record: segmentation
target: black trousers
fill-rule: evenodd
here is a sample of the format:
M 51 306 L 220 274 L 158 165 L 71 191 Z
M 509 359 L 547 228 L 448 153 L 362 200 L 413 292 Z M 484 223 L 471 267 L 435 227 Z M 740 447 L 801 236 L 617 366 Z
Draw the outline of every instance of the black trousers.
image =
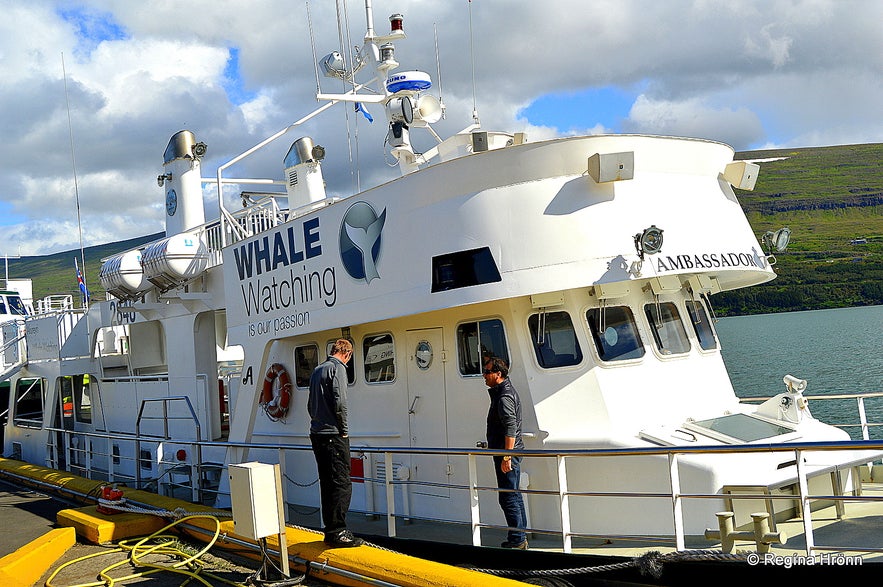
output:
M 323 435 L 311 433 L 310 438 L 317 465 L 320 488 L 322 517 L 325 535 L 332 535 L 346 529 L 346 514 L 350 505 L 352 492 L 350 450 L 349 439 L 336 434 Z

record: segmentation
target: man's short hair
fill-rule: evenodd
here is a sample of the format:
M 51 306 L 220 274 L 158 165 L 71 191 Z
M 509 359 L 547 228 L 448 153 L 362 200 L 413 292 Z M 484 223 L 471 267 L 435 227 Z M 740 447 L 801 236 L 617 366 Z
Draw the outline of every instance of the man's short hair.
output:
M 339 339 L 334 342 L 331 351 L 331 355 L 352 353 L 353 349 L 353 345 L 349 340 L 345 339 Z
M 491 372 L 499 372 L 503 378 L 508 377 L 508 366 L 505 360 L 499 357 L 494 356 L 487 359 L 485 363 L 485 368 L 488 368 L 489 364 Z

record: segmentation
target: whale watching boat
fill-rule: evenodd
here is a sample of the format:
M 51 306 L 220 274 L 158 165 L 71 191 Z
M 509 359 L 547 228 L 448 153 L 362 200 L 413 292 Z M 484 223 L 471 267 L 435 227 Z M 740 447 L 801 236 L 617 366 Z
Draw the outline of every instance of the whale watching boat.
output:
M 165 237 L 103 260 L 99 279 L 109 295 L 85 308 L 50 308 L 3 324 L 2 383 L 9 401 L 3 448 L 5 457 L 222 507 L 231 506 L 228 466 L 253 461 L 280 465 L 290 517 L 320 505 L 306 409 L 310 373 L 341 336 L 354 344 L 347 391 L 354 483 L 352 510 L 386 521 L 393 537 L 407 520 L 467 528 L 465 544 L 489 546 L 504 528 L 488 449 L 482 448 L 488 399 L 481 374 L 486 356 L 502 356 L 523 404 L 524 456 L 521 484 L 533 536 L 551 537 L 568 554 L 584 539 L 669 537 L 683 551 L 687 538 L 718 527 L 718 512 L 733 511 L 735 528 L 752 525 L 751 512 L 766 512 L 772 533 L 777 521 L 812 513 L 811 496 L 858 496 L 870 452 L 841 429 L 812 417 L 801 380 L 783 373 L 785 388 L 757 406 L 740 402 L 728 376 L 714 324 L 713 295 L 774 280 L 775 253 L 785 249 L 787 229 L 757 240 L 733 189 L 752 190 L 760 166 L 735 159 L 732 147 L 710 140 L 637 135 L 577 136 L 532 142 L 523 134 L 485 129 L 476 121 L 444 140 L 432 129 L 445 112 L 428 73 L 399 70 L 394 44 L 405 38 L 402 15 L 393 14 L 389 33 L 376 33 L 369 1 L 366 33 L 357 60 L 330 53 L 316 68 L 351 88 L 340 94 L 317 93 L 323 106 L 203 177 L 201 164 L 208 147 L 187 129 L 171 136 L 158 178 L 165 201 Z M 280 140 L 336 103 L 387 117 L 386 147 L 401 177 L 347 196 L 326 194 L 320 136 Z M 282 165 L 282 180 L 239 179 L 223 175 L 237 161 L 275 147 Z M 207 221 L 202 199 L 205 185 L 216 187 L 219 217 Z M 418 132 L 435 143 L 423 151 L 412 146 Z M 15 297 L 4 290 L 0 299 L 16 308 Z M 374 80 L 356 82 L 363 67 Z M 225 192 L 239 188 L 234 207 Z

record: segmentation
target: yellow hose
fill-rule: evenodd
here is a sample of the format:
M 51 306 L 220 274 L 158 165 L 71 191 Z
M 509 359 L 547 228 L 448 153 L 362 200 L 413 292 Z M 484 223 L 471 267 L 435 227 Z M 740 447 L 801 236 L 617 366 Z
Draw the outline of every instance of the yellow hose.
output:
M 99 573 L 100 581 L 68 586 L 72 587 L 113 587 L 121 582 L 165 571 L 187 576 L 186 583 L 194 579 L 209 587 L 213 586 L 199 574 L 236 587 L 246 587 L 205 571 L 205 564 L 198 559 L 209 551 L 220 535 L 220 522 L 216 517 L 206 514 L 193 514 L 175 521 L 154 533 L 130 545 L 133 540 L 120 541 L 117 548 L 103 552 L 95 553 L 67 562 L 54 571 L 45 584 L 46 587 L 61 587 L 51 582 L 66 567 L 91 558 L 119 552 L 129 552 L 129 559 L 108 566 Z M 212 538 L 203 549 L 192 555 L 177 547 L 179 541 L 176 536 L 162 534 L 178 524 L 195 518 L 207 518 L 214 521 L 216 527 Z M 121 577 L 109 577 L 109 572 L 128 563 L 137 567 L 151 569 Z M 177 557 L 182 559 L 171 565 L 163 565 L 147 562 L 141 559 L 150 555 L 164 555 Z

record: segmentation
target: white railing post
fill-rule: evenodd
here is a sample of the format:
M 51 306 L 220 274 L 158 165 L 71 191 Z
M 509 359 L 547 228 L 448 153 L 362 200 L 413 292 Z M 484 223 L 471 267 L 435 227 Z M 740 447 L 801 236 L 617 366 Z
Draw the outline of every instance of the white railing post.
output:
M 867 419 L 865 411 L 864 400 L 860 395 L 857 399 L 858 405 L 858 409 L 860 420 L 862 435 L 863 440 L 869 440 L 869 428 Z
M 288 504 L 288 486 L 285 462 L 286 449 L 281 447 L 279 448 L 278 455 L 278 462 L 280 478 L 280 481 L 282 485 L 282 493 L 283 503 Z M 285 522 L 288 523 L 288 508 L 286 507 L 283 517 Z
M 477 474 L 476 455 L 472 453 L 467 455 L 468 463 L 468 476 L 470 496 L 471 529 L 473 546 L 481 546 L 481 536 L 479 500 Z
M 800 449 L 795 449 L 795 454 L 797 469 L 797 476 L 799 495 L 803 517 L 803 521 L 806 553 L 808 557 L 812 557 L 814 548 L 811 508 L 811 504 L 808 495 L 808 486 L 806 474 L 802 460 L 802 454 Z
M 678 459 L 677 453 L 673 452 L 669 452 L 668 456 L 672 503 L 673 520 L 677 550 L 682 551 L 686 549 L 685 542 L 683 512 L 683 508 L 679 476 Z
M 559 494 L 561 517 L 562 540 L 563 552 L 568 553 L 572 552 L 572 546 L 571 525 L 569 511 L 569 498 L 567 481 L 565 457 L 562 455 L 557 455 Z
M 391 481 L 391 478 L 394 474 L 392 459 L 392 453 L 384 452 L 385 474 L 385 480 L 387 508 L 388 537 L 396 537 L 395 510 L 395 505 L 394 486 Z

